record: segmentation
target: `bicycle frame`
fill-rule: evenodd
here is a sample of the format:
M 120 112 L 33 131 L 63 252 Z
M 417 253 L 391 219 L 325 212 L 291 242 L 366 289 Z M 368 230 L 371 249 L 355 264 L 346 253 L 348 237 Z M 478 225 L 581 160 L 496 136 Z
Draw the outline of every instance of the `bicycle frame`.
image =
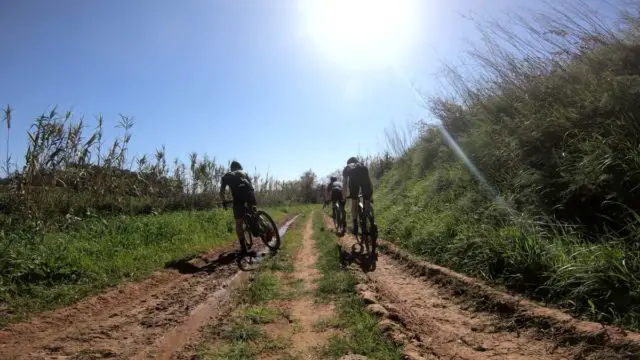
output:
M 249 206 L 245 203 L 243 206 L 245 211 L 242 220 L 243 224 L 242 231 L 244 235 L 240 239 L 243 250 L 249 251 L 253 246 L 254 238 L 260 238 L 264 244 L 272 253 L 277 252 L 280 247 L 281 241 L 277 224 L 269 214 L 262 210 L 258 210 L 255 205 Z M 247 260 L 247 256 L 239 256 L 237 259 L 239 266 L 243 269 L 243 262 Z M 226 205 L 233 202 L 224 201 L 222 205 Z M 253 263 L 250 259 L 248 263 Z

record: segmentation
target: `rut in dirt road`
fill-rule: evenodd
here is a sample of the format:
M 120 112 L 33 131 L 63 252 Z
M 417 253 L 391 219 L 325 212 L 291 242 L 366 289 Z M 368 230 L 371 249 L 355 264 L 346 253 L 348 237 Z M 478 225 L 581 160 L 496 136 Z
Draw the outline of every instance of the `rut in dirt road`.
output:
M 190 340 L 191 336 L 196 335 L 200 326 L 229 308 L 231 295 L 241 284 L 247 276 L 245 272 L 239 271 L 235 262 L 235 244 L 217 249 L 194 260 L 188 269 L 178 265 L 179 270 L 164 270 L 141 282 L 124 285 L 83 301 L 72 307 L 41 315 L 28 323 L 14 324 L 0 332 L 0 359 L 89 359 L 102 358 L 125 359 L 145 358 L 168 359 Z
M 379 253 L 375 269 L 365 273 L 371 287 L 377 291 L 378 302 L 397 313 L 408 330 L 417 335 L 421 356 L 430 359 L 570 359 L 581 355 L 581 347 L 558 347 L 555 341 L 541 337 L 532 330 L 514 331 L 504 331 L 504 320 L 492 314 L 475 311 L 437 286 L 429 283 L 410 273 L 404 266 L 383 253 Z M 343 238 L 343 252 L 350 253 L 355 240 L 352 236 L 348 235 Z M 330 226 L 326 217 L 326 226 Z

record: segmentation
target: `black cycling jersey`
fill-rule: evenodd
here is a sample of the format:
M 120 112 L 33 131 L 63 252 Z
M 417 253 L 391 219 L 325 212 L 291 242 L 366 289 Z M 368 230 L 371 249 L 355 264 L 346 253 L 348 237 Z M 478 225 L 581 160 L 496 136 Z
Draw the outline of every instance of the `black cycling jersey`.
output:
M 350 163 L 343 170 L 343 178 L 348 180 L 349 194 L 352 199 L 357 199 L 361 189 L 364 199 L 370 199 L 373 192 L 372 184 L 369 176 L 368 169 L 366 166 L 360 163 Z
M 247 173 L 242 170 L 236 170 L 227 173 L 222 177 L 220 194 L 223 195 L 227 186 L 229 186 L 231 190 L 233 198 L 233 206 L 234 218 L 239 219 L 245 215 L 245 204 L 250 207 L 255 206 L 256 202 L 254 190 L 250 178 Z
M 335 191 L 333 190 L 341 191 L 343 190 L 342 185 L 343 184 L 339 181 L 334 181 L 336 182 L 330 183 L 327 186 L 327 191 L 330 192 Z
M 224 192 L 228 185 L 235 200 L 237 197 L 243 198 L 247 192 L 254 190 L 250 178 L 247 173 L 242 170 L 238 170 L 229 172 L 222 177 L 221 184 L 221 192 Z

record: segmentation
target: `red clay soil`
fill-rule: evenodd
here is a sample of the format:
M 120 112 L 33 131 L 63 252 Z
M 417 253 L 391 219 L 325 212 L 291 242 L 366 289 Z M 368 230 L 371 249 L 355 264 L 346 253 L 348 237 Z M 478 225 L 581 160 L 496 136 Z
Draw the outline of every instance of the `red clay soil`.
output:
M 200 326 L 228 309 L 230 293 L 238 286 L 245 276 L 245 272 L 239 272 L 234 259 L 237 245 L 233 243 L 213 250 L 196 258 L 177 262 L 169 269 L 157 272 L 144 281 L 122 285 L 63 309 L 41 314 L 29 322 L 12 324 L 0 331 L 0 359 L 87 359 L 106 358 L 121 359 L 144 358 L 169 358 L 197 334 Z
M 420 261 L 385 242 L 384 253 L 379 253 L 375 269 L 364 273 L 371 288 L 375 289 L 381 305 L 388 309 L 410 333 L 414 334 L 413 346 L 417 347 L 421 356 L 428 359 L 566 359 L 579 358 L 602 359 L 638 359 L 633 344 L 638 338 L 638 334 L 623 333 L 613 328 L 603 329 L 603 325 L 577 320 L 557 310 L 542 307 L 526 300 L 500 292 L 477 280 L 461 275 L 450 270 Z M 343 251 L 351 252 L 356 239 L 349 235 L 342 238 Z M 562 332 L 549 331 L 549 324 L 562 328 Z M 478 307 L 478 301 L 495 306 Z M 354 253 L 352 259 L 365 258 Z M 505 312 L 505 308 L 515 309 L 510 313 Z M 588 337 L 580 335 L 586 333 L 593 334 Z M 504 303 L 509 306 L 496 306 Z

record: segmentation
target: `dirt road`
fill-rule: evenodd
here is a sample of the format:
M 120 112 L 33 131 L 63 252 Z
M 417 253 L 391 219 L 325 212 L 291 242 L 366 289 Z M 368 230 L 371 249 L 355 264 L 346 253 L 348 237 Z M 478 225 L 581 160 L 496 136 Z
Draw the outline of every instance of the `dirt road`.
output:
M 628 353 L 615 353 L 605 348 L 599 349 L 588 349 L 582 344 L 559 343 L 556 339 L 541 336 L 539 329 L 518 327 L 505 318 L 487 312 L 475 311 L 472 303 L 456 297 L 454 292 L 441 285 L 437 285 L 407 269 L 406 263 L 400 263 L 384 253 L 379 253 L 374 270 L 366 257 L 353 252 L 354 237 L 347 235 L 342 238 L 343 256 L 348 262 L 360 264 L 360 268 L 367 270 L 363 277 L 368 285 L 363 291 L 371 296 L 371 292 L 375 293 L 376 300 L 398 319 L 413 338 L 406 341 L 424 358 L 429 359 L 569 359 L 586 357 L 596 359 L 613 358 L 637 359 L 638 354 Z M 325 221 L 326 228 L 331 228 L 330 221 Z
M 248 273 L 238 271 L 231 248 L 214 250 L 198 258 L 173 264 L 171 269 L 161 271 L 144 281 L 115 288 L 65 309 L 43 314 L 28 323 L 14 324 L 0 332 L 0 359 L 171 359 L 196 338 L 202 325 L 209 324 L 230 309 L 230 297 L 242 284 Z M 406 261 L 398 261 L 388 254 L 379 253 L 374 269 L 364 256 L 351 250 L 355 240 L 349 235 L 342 238 L 343 249 L 341 256 L 363 279 L 360 289 L 374 305 L 382 305 L 382 316 L 398 324 L 405 335 L 399 339 L 409 351 L 409 359 L 639 359 L 638 352 L 608 346 L 609 340 L 588 345 L 579 337 L 546 335 L 535 323 L 528 326 L 517 325 L 507 316 L 477 310 L 470 298 L 464 298 L 441 283 L 435 283 L 429 277 L 412 272 Z M 267 333 L 287 332 L 291 334 L 292 353 L 304 359 L 318 353 L 313 348 L 327 339 L 330 333 L 320 333 L 312 327 L 321 319 L 331 316 L 334 312 L 330 305 L 316 303 L 312 295 L 319 273 L 315 267 L 317 256 L 312 239 L 311 220 L 305 226 L 302 245 L 294 261 L 293 283 L 301 283 L 302 295 L 283 300 L 276 305 L 288 310 L 297 321 L 295 328 L 290 324 L 280 328 L 274 323 Z M 615 336 L 640 340 L 639 334 L 618 332 Z M 277 355 L 264 353 L 263 359 L 276 359 Z M 576 329 L 583 324 L 574 319 Z M 550 314 L 558 310 L 546 309 Z
M 273 360 L 286 358 L 305 359 L 318 359 L 317 347 L 325 343 L 332 332 L 328 329 L 317 329 L 313 327 L 320 321 L 331 318 L 334 314 L 332 304 L 318 302 L 315 296 L 316 282 L 321 275 L 317 267 L 318 250 L 314 247 L 312 222 L 313 217 L 309 216 L 302 234 L 302 245 L 295 255 L 293 265 L 294 269 L 293 273 L 283 273 L 279 274 L 283 284 L 297 284 L 296 295 L 273 302 L 271 306 L 289 314 L 290 322 L 276 322 L 265 326 L 265 333 L 274 338 L 285 338 L 290 345 L 285 349 L 276 350 L 272 352 L 266 352 L 256 357 L 260 360 Z M 286 286 L 284 291 L 291 291 L 290 286 Z

